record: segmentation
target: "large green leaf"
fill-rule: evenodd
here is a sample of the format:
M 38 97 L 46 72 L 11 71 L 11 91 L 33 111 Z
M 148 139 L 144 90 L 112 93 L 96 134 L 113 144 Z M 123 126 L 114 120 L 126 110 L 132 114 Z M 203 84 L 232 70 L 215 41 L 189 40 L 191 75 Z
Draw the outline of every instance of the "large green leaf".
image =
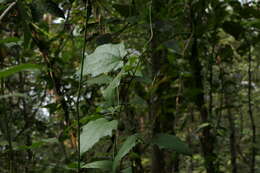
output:
M 105 171 L 110 171 L 112 170 L 112 166 L 113 162 L 110 160 L 99 160 L 101 161 L 96 161 L 83 165 L 82 168 L 90 168 L 97 169 L 101 169 Z
M 121 44 L 105 44 L 98 47 L 96 49 L 93 53 L 87 56 L 86 57 L 84 64 L 83 71 L 83 75 L 91 74 L 94 77 L 103 73 L 106 73 L 117 69 L 123 66 L 123 62 L 122 60 L 123 58 L 127 53 L 123 43 L 119 43 Z
M 117 166 L 118 167 L 120 163 L 122 158 L 128 153 L 129 153 L 129 152 L 138 142 L 138 136 L 136 133 L 135 135 L 129 136 L 120 149 L 115 158 L 113 164 L 113 173 L 117 172 L 116 171 Z
M 9 67 L 0 71 L 0 78 L 4 78 L 9 76 L 15 73 L 22 71 L 26 71 L 31 70 L 40 69 L 41 66 L 34 64 L 19 64 L 21 65 L 17 65 L 15 66 Z
M 80 144 L 81 154 L 82 154 L 87 151 L 96 143 L 103 137 L 108 136 L 112 136 L 112 131 L 117 128 L 117 124 L 118 124 L 117 120 L 109 121 L 103 118 L 101 118 L 94 121 L 89 122 L 89 123 L 84 126 L 83 125 L 83 130 L 80 136 Z
M 167 134 L 156 134 L 151 141 L 151 145 L 152 144 L 158 145 L 159 148 L 166 149 L 171 149 L 181 154 L 190 155 L 193 153 L 191 151 L 187 144 L 183 142 L 177 137 L 173 135 Z

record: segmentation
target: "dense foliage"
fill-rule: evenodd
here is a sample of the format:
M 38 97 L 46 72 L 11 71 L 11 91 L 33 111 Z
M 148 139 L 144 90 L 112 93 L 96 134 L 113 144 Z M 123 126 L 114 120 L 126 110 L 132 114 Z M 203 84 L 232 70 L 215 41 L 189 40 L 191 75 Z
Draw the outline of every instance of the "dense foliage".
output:
M 142 173 L 146 172 L 157 173 L 228 173 L 260 173 L 260 135 L 259 131 L 260 115 L 260 70 L 260 36 L 260 1 L 219 0 L 66 0 L 0 0 L 0 86 L 0 173 L 70 173 L 77 172 Z

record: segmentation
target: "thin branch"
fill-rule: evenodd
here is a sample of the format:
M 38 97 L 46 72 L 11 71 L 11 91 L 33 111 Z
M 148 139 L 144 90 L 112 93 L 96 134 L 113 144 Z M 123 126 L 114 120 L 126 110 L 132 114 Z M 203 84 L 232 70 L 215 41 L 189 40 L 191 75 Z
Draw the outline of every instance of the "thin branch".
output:
M 12 3 L 5 9 L 5 11 L 1 14 L 0 19 L 0 23 L 1 21 L 12 8 L 12 6 L 13 8 L 16 3 L 16 1 Z

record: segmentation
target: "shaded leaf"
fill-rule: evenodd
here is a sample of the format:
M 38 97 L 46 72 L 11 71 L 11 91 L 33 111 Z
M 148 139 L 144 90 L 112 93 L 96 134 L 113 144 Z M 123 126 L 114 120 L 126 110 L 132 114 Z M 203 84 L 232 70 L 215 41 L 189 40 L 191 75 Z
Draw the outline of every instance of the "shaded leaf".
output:
M 115 158 L 113 164 L 113 172 L 116 172 L 116 169 L 119 165 L 122 158 L 128 153 L 129 153 L 129 152 L 138 142 L 138 135 L 136 134 L 133 135 L 128 137 L 120 149 Z
M 151 144 L 159 145 L 158 146 L 159 148 L 166 149 L 171 149 L 177 152 L 178 153 L 187 155 L 191 155 L 192 153 L 190 149 L 187 144 L 181 141 L 180 139 L 173 135 L 167 134 L 158 134 L 154 136 L 151 142 Z
M 103 91 L 103 95 L 105 99 L 110 101 L 112 104 L 115 100 L 115 88 L 117 88 L 119 86 L 121 78 L 123 74 L 123 71 L 122 71 L 111 81 L 113 82 L 110 82 L 109 86 Z
M 118 124 L 117 120 L 109 121 L 103 118 L 101 118 L 90 122 L 84 126 L 83 125 L 83 130 L 80 136 L 80 142 L 81 154 L 82 154 L 87 151 L 96 143 L 103 137 L 108 136 L 112 136 L 112 131 L 117 128 L 117 124 Z

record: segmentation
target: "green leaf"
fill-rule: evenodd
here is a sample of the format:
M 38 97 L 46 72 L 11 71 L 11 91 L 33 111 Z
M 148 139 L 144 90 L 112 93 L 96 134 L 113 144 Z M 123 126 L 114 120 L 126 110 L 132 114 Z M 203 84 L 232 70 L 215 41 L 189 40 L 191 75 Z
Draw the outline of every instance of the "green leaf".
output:
M 101 118 L 90 122 L 84 126 L 83 125 L 83 130 L 80 136 L 80 142 L 81 154 L 82 154 L 87 151 L 96 143 L 103 137 L 108 136 L 112 136 L 112 131 L 117 128 L 117 124 L 118 124 L 117 120 L 109 121 L 103 118 Z
M 197 127 L 196 132 L 197 132 L 206 127 L 208 127 L 212 125 L 209 123 L 203 123 L 201 124 Z
M 135 134 L 131 136 L 129 136 L 120 149 L 115 158 L 113 164 L 113 173 L 117 172 L 116 171 L 116 169 L 119 165 L 122 158 L 128 153 L 129 153 L 129 152 L 138 142 L 138 136 L 139 135 Z
M 60 141 L 56 138 L 48 138 L 46 139 L 42 139 L 41 141 L 45 143 L 58 143 Z
M 108 84 L 113 80 L 113 78 L 109 76 L 105 75 L 101 75 L 99 76 L 88 80 L 87 83 L 88 85 L 92 85 L 97 84 L 97 85 Z
M 19 65 L 18 65 L 6 68 L 6 69 L 0 71 L 0 78 L 4 78 L 9 76 L 15 73 L 23 71 L 28 71 L 38 69 L 40 69 L 41 66 L 34 64 L 21 64 Z
M 113 162 L 109 160 L 99 160 L 101 161 L 96 161 L 83 165 L 82 168 L 88 168 L 101 169 L 105 171 L 111 171 L 112 169 L 112 164 Z
M 5 38 L 0 40 L 0 44 L 12 43 L 16 43 L 20 41 L 20 39 L 16 37 L 7 37 L 9 38 Z
M 190 149 L 187 144 L 181 141 L 180 139 L 173 135 L 167 134 L 156 134 L 151 141 L 151 145 L 152 144 L 158 145 L 159 148 L 166 149 L 171 149 L 181 154 L 190 155 L 192 155 L 192 153 Z
M 127 53 L 123 43 L 119 43 L 121 44 L 105 44 L 98 47 L 96 49 L 93 53 L 87 56 L 86 57 L 84 64 L 83 71 L 83 75 L 91 74 L 94 77 L 99 75 L 103 73 L 112 72 L 110 71 L 116 70 L 123 66 L 123 62 L 122 60 L 123 58 Z
M 115 88 L 117 88 L 119 86 L 121 78 L 124 73 L 122 70 L 112 81 L 113 82 L 110 82 L 109 86 L 103 91 L 103 95 L 105 99 L 110 101 L 112 104 L 115 100 Z
M 22 150 L 35 149 L 43 146 L 45 143 L 41 141 L 37 141 L 39 142 L 34 142 L 33 144 L 29 146 L 25 145 L 15 147 L 16 150 Z

